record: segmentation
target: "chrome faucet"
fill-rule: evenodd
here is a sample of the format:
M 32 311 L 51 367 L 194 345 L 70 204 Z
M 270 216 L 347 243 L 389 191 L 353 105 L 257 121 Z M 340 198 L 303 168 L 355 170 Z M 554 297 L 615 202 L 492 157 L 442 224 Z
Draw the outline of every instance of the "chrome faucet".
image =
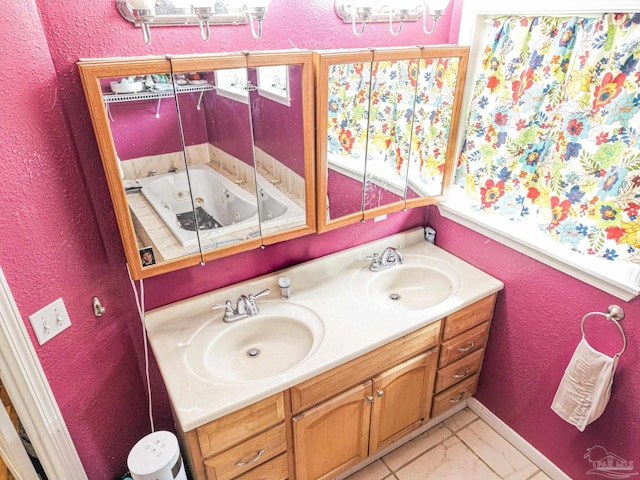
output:
M 175 173 L 179 172 L 179 170 L 176 166 L 172 164 L 168 171 L 168 173 Z
M 380 254 L 375 253 L 371 256 L 365 258 L 372 261 L 369 267 L 369 271 L 376 272 L 381 271 L 396 265 L 403 263 L 403 257 L 399 250 L 401 247 L 388 247 Z
M 235 310 L 232 303 L 229 299 L 223 304 L 214 305 L 213 309 L 224 308 L 223 320 L 225 323 L 229 323 L 249 317 L 256 316 L 259 312 L 259 310 L 255 300 L 262 296 L 268 295 L 270 291 L 268 288 L 256 294 L 242 295 L 238 298 Z

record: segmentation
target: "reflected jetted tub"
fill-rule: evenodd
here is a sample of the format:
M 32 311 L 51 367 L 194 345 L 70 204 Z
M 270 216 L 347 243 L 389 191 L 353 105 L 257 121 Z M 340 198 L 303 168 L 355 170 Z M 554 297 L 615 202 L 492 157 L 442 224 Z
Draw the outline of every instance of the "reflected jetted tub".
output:
M 142 194 L 183 247 L 198 247 L 198 234 L 201 242 L 209 247 L 222 246 L 214 241 L 218 237 L 232 235 L 230 242 L 238 241 L 250 236 L 259 235 L 259 219 L 263 222 L 268 221 L 270 225 L 282 222 L 289 223 L 292 218 L 304 218 L 304 211 L 268 182 L 258 175 L 260 207 L 260 216 L 256 197 L 206 165 L 189 166 L 189 175 L 184 171 L 163 174 L 138 179 Z M 256 227 L 252 233 L 240 232 L 251 227 Z M 239 237 L 232 237 L 238 231 Z

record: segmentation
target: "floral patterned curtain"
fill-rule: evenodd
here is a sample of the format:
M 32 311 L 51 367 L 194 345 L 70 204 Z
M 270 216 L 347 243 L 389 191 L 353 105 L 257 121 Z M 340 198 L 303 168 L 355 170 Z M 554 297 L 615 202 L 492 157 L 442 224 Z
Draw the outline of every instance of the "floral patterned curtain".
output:
M 405 185 L 408 168 L 411 173 L 411 180 L 422 195 L 440 195 L 442 188 L 442 180 L 450 131 L 451 118 L 460 62 L 459 58 L 418 58 L 414 59 L 331 65 L 329 72 L 328 121 L 328 148 L 333 162 L 341 158 L 356 169 L 364 170 L 365 151 L 367 156 L 367 169 L 379 177 L 396 180 L 398 185 Z
M 328 92 L 328 148 L 330 152 L 339 156 L 360 158 L 364 167 L 367 136 L 367 125 L 369 113 L 369 88 L 371 72 L 371 63 L 354 63 L 352 64 L 338 64 L 330 66 Z
M 495 20 L 493 27 L 492 42 L 484 51 L 483 70 L 475 86 L 465 143 L 458 167 L 456 183 L 465 186 L 478 210 L 516 220 L 528 219 L 553 238 L 579 252 L 613 260 L 626 260 L 640 263 L 640 225 L 638 218 L 640 203 L 640 15 L 609 14 L 596 18 L 511 17 Z
M 442 191 L 442 183 L 450 133 L 450 126 L 457 83 L 460 60 L 456 58 L 422 58 L 420 62 L 413 126 L 412 149 L 411 161 L 409 168 L 409 178 L 420 190 L 423 195 L 440 195 Z
M 379 167 L 377 173 L 384 178 L 390 175 L 397 177 L 404 184 L 406 175 L 411 143 L 411 133 L 419 60 L 398 60 L 396 61 L 379 61 L 373 62 L 373 82 L 371 90 L 371 97 L 368 160 L 367 169 L 372 161 L 382 162 L 387 165 L 382 172 Z

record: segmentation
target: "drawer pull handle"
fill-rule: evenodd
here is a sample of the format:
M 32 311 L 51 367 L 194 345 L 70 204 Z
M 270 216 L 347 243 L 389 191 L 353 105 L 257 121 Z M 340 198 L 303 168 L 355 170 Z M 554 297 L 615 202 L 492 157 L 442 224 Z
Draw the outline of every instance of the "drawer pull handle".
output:
M 255 457 L 250 460 L 245 462 L 243 461 L 238 461 L 235 465 L 238 467 L 242 467 L 253 463 L 259 460 L 265 451 L 264 449 L 260 449 Z
M 462 393 L 461 391 L 457 397 L 453 397 L 449 399 L 449 403 L 457 403 L 461 401 L 464 397 L 466 392 L 463 391 Z
M 382 397 L 384 393 L 384 391 L 380 390 L 379 390 L 376 392 L 377 396 L 378 397 Z
M 471 341 L 467 347 L 460 347 L 456 350 L 461 353 L 463 352 L 466 352 L 472 349 L 475 345 L 475 341 Z
M 458 379 L 459 378 L 463 378 L 467 376 L 470 371 L 470 370 L 467 366 L 463 372 L 458 374 L 454 374 L 453 377 L 454 378 Z

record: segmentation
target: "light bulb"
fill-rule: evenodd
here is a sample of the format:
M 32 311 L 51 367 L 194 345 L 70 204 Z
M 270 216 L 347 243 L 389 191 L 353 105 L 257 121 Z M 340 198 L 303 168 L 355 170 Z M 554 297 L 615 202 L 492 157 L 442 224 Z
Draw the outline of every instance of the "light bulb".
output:
M 131 9 L 142 10 L 155 10 L 155 6 L 156 0 L 126 0 Z
M 395 10 L 415 10 L 422 7 L 424 3 L 423 1 L 409 0 L 393 0 L 391 7 Z
M 263 8 L 267 9 L 270 3 L 270 0 L 245 0 L 241 3 L 248 9 L 257 8 Z
M 450 0 L 427 0 L 427 5 L 430 10 L 439 10 L 444 11 L 447 7 L 449 3 Z
M 193 8 L 205 8 L 209 7 L 213 10 L 215 5 L 215 1 L 213 0 L 192 0 L 189 2 Z

